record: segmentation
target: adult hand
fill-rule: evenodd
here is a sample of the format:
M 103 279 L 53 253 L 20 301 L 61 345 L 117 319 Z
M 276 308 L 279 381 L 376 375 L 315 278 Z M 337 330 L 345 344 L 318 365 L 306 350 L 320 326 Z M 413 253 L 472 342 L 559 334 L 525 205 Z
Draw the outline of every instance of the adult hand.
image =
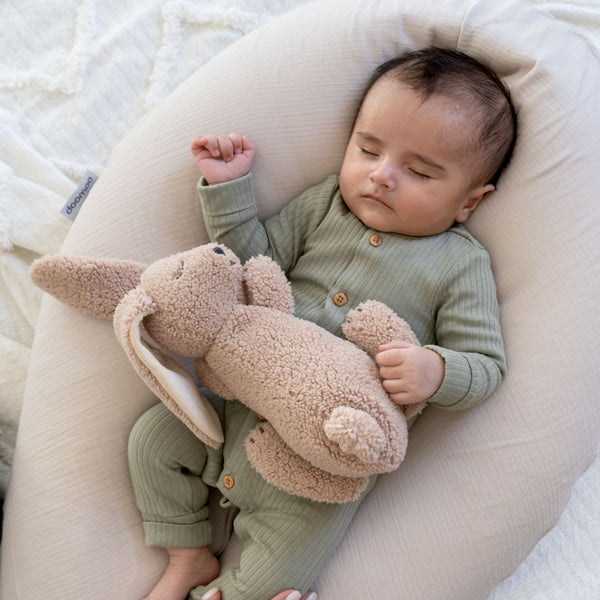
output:
M 287 590 L 278 594 L 270 600 L 317 600 L 317 594 L 313 592 L 308 592 L 302 596 L 299 591 L 291 590 Z M 221 596 L 220 592 L 217 588 L 213 588 L 206 593 L 202 598 L 202 600 L 221 600 Z

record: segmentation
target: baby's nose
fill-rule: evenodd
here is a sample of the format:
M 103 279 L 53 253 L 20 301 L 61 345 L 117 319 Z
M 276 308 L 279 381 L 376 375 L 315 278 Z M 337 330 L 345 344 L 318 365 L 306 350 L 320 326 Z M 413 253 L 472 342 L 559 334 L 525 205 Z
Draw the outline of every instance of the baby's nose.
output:
M 394 173 L 394 169 L 389 165 L 383 164 L 375 168 L 371 173 L 371 180 L 378 185 L 382 186 L 388 189 L 395 189 L 396 185 L 396 181 Z

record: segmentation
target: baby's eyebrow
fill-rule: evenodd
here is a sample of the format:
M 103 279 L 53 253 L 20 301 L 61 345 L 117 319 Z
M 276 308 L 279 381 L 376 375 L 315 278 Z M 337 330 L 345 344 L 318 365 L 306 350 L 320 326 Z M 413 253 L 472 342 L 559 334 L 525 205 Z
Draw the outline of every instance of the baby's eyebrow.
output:
M 416 159 L 433 168 L 437 170 L 442 172 L 446 172 L 448 170 L 442 165 L 437 163 L 431 159 L 428 158 L 422 155 L 415 153 L 414 156 Z
M 357 130 L 356 135 L 364 140 L 364 141 L 379 145 L 381 145 L 382 144 L 381 140 L 372 134 L 371 134 L 367 132 L 362 132 L 358 131 Z

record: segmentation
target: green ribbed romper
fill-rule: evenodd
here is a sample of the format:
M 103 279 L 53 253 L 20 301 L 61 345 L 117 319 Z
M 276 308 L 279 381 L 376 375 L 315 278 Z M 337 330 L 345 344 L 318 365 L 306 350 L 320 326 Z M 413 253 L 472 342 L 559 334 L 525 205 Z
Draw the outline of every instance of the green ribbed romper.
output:
M 349 211 L 340 196 L 337 175 L 306 191 L 262 225 L 258 219 L 251 175 L 226 183 L 207 187 L 201 179 L 198 190 L 209 238 L 227 245 L 244 261 L 257 254 L 270 255 L 285 270 L 291 283 L 298 317 L 313 321 L 339 336 L 347 312 L 368 298 L 384 302 L 410 323 L 420 342 L 440 354 L 446 363 L 444 382 L 428 403 L 454 410 L 466 409 L 482 401 L 498 386 L 506 369 L 495 286 L 488 254 L 462 225 L 435 236 L 416 238 L 370 230 Z M 219 452 L 206 447 L 160 403 L 143 415 L 133 429 L 130 440 L 130 465 L 137 504 L 142 513 L 147 545 L 186 547 L 209 544 L 212 538 L 206 503 L 209 485 L 218 487 L 227 503 L 240 508 L 233 527 L 245 546 L 240 568 L 227 571 L 208 586 L 194 589 L 190 597 L 197 600 L 210 588 L 218 585 L 225 600 L 266 600 L 285 588 L 307 590 L 343 536 L 361 501 L 338 506 L 291 497 L 266 483 L 249 465 L 243 449 L 244 438 L 257 421 L 257 416 L 237 402 L 226 402 L 222 416 L 226 442 Z

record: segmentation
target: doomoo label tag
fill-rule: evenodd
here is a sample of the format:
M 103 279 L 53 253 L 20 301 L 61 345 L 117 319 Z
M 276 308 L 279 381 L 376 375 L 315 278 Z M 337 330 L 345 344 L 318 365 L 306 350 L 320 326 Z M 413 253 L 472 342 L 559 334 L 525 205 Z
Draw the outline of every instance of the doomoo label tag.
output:
M 82 181 L 76 190 L 69 198 L 61 210 L 61 214 L 62 214 L 73 222 L 82 205 L 96 181 L 98 177 L 90 171 L 86 171 Z

